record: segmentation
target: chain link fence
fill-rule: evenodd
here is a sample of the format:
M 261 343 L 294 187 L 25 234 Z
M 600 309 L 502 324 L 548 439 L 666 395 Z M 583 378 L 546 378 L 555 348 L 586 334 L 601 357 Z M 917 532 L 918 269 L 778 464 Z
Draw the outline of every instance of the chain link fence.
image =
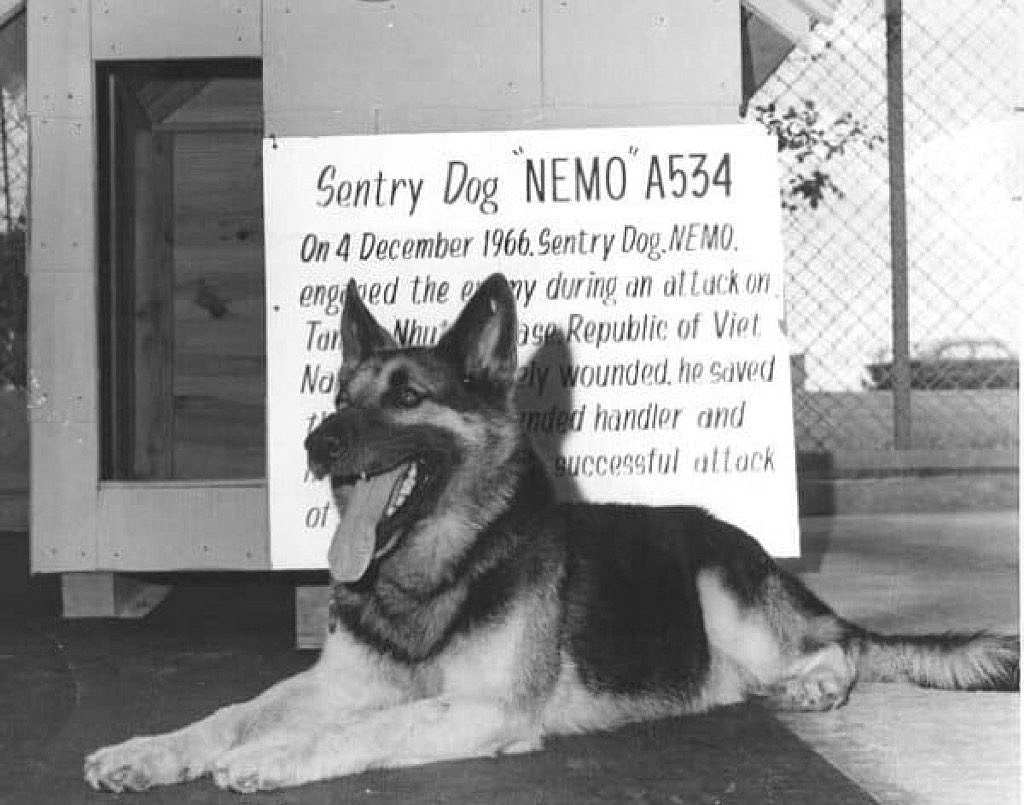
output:
M 0 233 L 24 229 L 27 218 L 28 158 L 28 125 L 23 94 L 16 94 L 0 86 Z
M 1021 190 L 1015 185 L 1013 123 L 1019 8 L 1007 0 L 904 2 L 902 26 L 909 303 L 905 312 L 910 344 L 912 447 L 928 449 L 1012 448 L 1018 445 L 1017 272 L 1021 244 L 1015 223 Z M 831 25 L 815 28 L 806 49 L 794 51 L 751 99 L 746 114 L 778 132 L 784 173 L 782 190 L 788 280 L 787 323 L 801 380 L 794 399 L 798 448 L 804 451 L 890 449 L 894 446 L 892 348 L 893 322 L 886 61 L 885 0 L 845 0 Z
M 25 270 L 28 181 L 28 128 L 23 94 L 17 95 L 0 86 L 0 390 L 24 387 L 26 378 L 27 311 L 27 279 Z

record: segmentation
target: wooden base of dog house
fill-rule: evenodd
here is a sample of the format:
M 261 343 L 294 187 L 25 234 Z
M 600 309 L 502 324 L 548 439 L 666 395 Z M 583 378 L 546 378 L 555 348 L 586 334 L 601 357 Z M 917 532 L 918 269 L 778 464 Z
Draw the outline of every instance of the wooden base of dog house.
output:
M 148 614 L 160 604 L 172 589 L 171 585 L 157 584 L 124 574 L 109 572 L 62 573 L 62 611 L 65 618 L 110 617 L 128 619 L 138 619 Z
M 328 617 L 329 585 L 297 585 L 295 589 L 295 630 L 296 648 L 301 649 L 318 649 L 322 646 L 326 634 Z

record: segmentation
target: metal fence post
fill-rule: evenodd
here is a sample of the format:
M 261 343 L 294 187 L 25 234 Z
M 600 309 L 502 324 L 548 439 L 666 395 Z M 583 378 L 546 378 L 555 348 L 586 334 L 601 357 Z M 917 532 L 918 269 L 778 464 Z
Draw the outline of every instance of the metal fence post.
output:
M 885 0 L 886 34 L 887 112 L 889 161 L 891 276 L 892 334 L 893 425 L 894 447 L 898 450 L 909 449 L 911 445 L 911 373 L 909 349 L 909 305 L 907 203 L 905 167 L 903 59 L 902 26 L 902 0 Z
M 2 167 L 2 176 L 0 176 L 4 198 L 4 203 L 6 231 L 10 233 L 13 229 L 11 209 L 11 201 L 10 178 L 8 158 L 6 103 L 6 96 L 1 86 L 0 89 L 0 167 Z

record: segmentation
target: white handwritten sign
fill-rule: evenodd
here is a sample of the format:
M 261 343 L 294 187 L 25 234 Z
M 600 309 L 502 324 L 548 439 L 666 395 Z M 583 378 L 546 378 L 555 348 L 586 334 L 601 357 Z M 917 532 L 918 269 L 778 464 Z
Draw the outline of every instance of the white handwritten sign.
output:
M 797 509 L 788 348 L 782 331 L 783 281 L 774 139 L 739 125 L 268 139 L 264 146 L 268 327 L 268 474 L 272 564 L 282 568 L 323 567 L 335 522 L 328 482 L 316 482 L 307 471 L 303 439 L 331 408 L 340 356 L 339 323 L 345 285 L 354 276 L 373 315 L 403 344 L 432 344 L 486 275 L 501 270 L 509 279 L 518 303 L 520 364 L 518 395 L 522 418 L 564 498 L 657 505 L 696 503 L 749 531 L 777 556 L 798 554 Z

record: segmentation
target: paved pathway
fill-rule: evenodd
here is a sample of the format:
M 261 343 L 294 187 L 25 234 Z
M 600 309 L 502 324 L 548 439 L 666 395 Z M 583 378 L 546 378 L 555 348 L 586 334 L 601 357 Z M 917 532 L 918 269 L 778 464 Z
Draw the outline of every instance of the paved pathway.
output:
M 1015 633 L 1019 631 L 1019 523 L 1016 511 L 954 514 L 862 515 L 807 520 L 804 524 L 805 548 L 801 576 L 842 614 L 873 629 L 911 631 L 984 628 Z M 883 803 L 946 805 L 1007 805 L 1020 802 L 1020 694 L 992 693 L 954 693 L 887 684 L 869 684 L 857 689 L 846 707 L 832 714 L 794 714 L 781 716 L 783 722 L 843 772 Z

